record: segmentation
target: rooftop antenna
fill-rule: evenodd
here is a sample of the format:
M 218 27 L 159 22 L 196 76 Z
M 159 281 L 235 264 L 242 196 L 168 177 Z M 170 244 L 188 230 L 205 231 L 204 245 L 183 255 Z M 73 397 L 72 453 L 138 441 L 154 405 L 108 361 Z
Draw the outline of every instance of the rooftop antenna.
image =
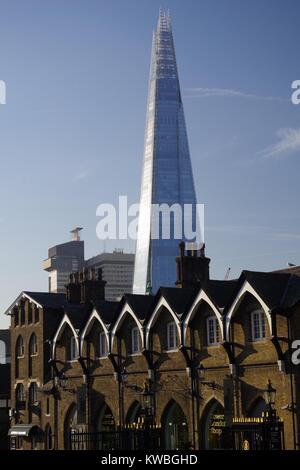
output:
M 74 229 L 70 231 L 71 235 L 71 240 L 74 241 L 80 241 L 80 237 L 79 232 L 84 229 L 81 227 L 75 227 Z
M 231 268 L 230 266 L 227 270 L 226 274 L 225 275 L 224 280 L 228 280 L 229 278 L 230 273 L 231 269 Z

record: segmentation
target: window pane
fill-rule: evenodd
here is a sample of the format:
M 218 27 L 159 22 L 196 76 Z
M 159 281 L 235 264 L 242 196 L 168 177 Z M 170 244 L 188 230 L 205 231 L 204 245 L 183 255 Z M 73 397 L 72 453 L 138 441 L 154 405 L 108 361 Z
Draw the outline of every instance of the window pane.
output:
M 174 322 L 170 323 L 169 323 L 167 327 L 167 349 L 172 349 L 176 348 L 176 326 Z

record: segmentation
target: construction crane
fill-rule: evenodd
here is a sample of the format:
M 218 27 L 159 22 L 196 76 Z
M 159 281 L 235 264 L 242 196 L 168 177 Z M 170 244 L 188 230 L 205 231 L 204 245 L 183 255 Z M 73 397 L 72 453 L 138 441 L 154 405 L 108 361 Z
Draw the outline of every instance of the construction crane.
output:
M 230 266 L 227 270 L 226 274 L 225 275 L 224 280 L 228 280 L 229 278 L 230 273 L 231 269 L 231 268 Z

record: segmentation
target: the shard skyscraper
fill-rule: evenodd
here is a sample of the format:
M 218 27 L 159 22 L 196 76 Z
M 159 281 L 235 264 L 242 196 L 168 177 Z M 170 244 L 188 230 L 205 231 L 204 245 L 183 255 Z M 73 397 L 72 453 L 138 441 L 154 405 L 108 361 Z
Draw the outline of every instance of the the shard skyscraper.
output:
M 144 150 L 144 160 L 140 200 L 140 205 L 134 274 L 133 293 L 144 294 L 151 290 L 154 294 L 160 286 L 174 286 L 176 278 L 176 269 L 175 258 L 178 254 L 179 239 L 175 237 L 174 230 L 176 223 L 171 216 L 171 235 L 168 240 L 160 236 L 153 239 L 151 232 L 151 219 L 153 220 L 153 204 L 166 204 L 170 206 L 177 203 L 183 208 L 184 204 L 193 204 L 191 217 L 196 218 L 196 198 L 185 121 L 177 68 L 170 16 L 168 12 L 160 10 L 157 29 L 153 36 L 151 64 Z M 183 235 L 181 239 L 188 241 Z M 195 219 L 192 226 L 195 227 Z

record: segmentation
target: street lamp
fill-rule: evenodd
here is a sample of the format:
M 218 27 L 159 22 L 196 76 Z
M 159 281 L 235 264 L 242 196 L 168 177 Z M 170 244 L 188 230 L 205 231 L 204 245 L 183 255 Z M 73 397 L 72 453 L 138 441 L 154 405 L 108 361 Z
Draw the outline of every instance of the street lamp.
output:
M 268 381 L 267 387 L 264 391 L 264 398 L 267 405 L 270 411 L 271 412 L 274 408 L 276 396 L 276 389 L 273 388 L 271 382 L 269 378 Z
M 147 380 L 144 384 L 143 392 L 142 390 L 141 395 L 142 406 L 144 410 L 145 414 L 145 416 L 149 417 L 153 417 L 153 411 L 154 405 L 153 407 L 154 397 L 154 393 L 151 389 Z

